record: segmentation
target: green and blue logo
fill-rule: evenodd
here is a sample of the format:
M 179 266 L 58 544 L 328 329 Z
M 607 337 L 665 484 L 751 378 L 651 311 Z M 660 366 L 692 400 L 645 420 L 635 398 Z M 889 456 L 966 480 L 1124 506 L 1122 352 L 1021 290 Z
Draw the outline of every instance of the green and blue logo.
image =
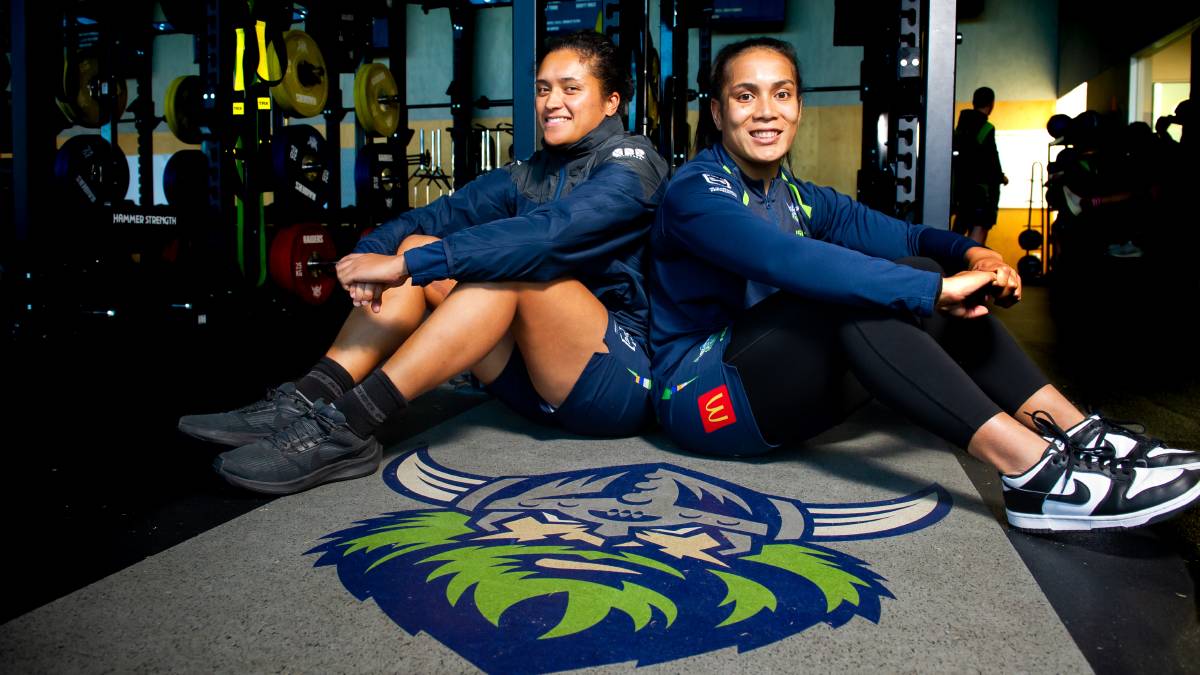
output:
M 903 498 L 870 503 L 818 504 L 765 494 L 671 464 L 650 463 L 544 475 L 491 477 L 467 474 L 437 465 L 424 447 L 390 462 L 383 475 L 390 488 L 430 506 L 386 514 L 333 534 L 309 553 L 320 554 L 317 566 L 335 566 L 344 585 L 359 600 L 371 599 L 407 633 L 427 633 L 487 672 L 545 672 L 631 661 L 645 666 L 734 646 L 743 651 L 774 643 L 822 622 L 838 628 L 857 615 L 878 623 L 882 599 L 893 597 L 867 563 L 827 547 L 827 543 L 902 535 L 935 524 L 951 510 L 950 494 L 936 484 Z

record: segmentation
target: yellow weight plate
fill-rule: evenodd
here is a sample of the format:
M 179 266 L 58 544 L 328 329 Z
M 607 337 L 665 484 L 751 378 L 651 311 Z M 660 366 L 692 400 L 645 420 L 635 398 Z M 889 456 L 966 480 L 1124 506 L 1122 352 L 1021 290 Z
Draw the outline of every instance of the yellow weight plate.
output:
M 202 137 L 200 118 L 202 114 L 202 83 L 200 77 L 195 75 L 176 77 L 169 85 L 165 94 L 165 117 L 169 128 L 180 141 L 191 144 L 200 144 Z
M 386 66 L 376 63 L 362 65 L 356 74 L 354 89 L 354 97 L 356 116 L 361 126 L 369 133 L 380 136 L 389 136 L 395 132 L 399 122 L 399 104 L 391 98 L 398 96 L 398 88 L 394 78 Z
M 281 83 L 271 89 L 272 96 L 284 112 L 291 116 L 303 118 L 316 116 L 322 113 L 328 96 L 329 87 L 325 61 L 315 41 L 303 31 L 292 30 L 284 33 L 283 37 L 288 61 L 287 70 Z M 268 48 L 268 68 L 271 79 L 279 79 L 280 65 L 274 49 Z
M 101 80 L 100 63 L 95 56 L 81 56 L 69 59 L 64 63 L 63 90 L 65 97 L 63 111 L 72 122 L 81 126 L 92 128 L 98 128 L 110 122 L 110 112 L 119 119 L 125 109 L 127 102 L 127 87 L 124 79 Z M 104 99 L 112 95 L 112 109 L 107 108 L 110 104 Z

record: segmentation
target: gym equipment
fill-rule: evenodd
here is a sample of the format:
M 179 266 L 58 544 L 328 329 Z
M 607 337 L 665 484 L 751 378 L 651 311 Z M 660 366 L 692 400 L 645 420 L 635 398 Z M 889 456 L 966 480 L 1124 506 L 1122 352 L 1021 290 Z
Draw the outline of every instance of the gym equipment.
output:
M 330 298 L 337 285 L 336 274 L 332 268 L 338 259 L 338 253 L 330 233 L 321 225 L 313 223 L 301 223 L 282 228 L 271 242 L 269 254 L 269 270 L 272 280 L 283 289 L 294 294 L 307 304 L 316 305 L 322 304 Z
M 54 174 L 61 191 L 58 196 L 76 207 L 90 208 L 114 204 L 124 199 L 129 187 L 130 179 L 129 167 L 122 152 L 99 135 L 80 135 L 69 138 L 55 155 Z
M 98 128 L 106 124 L 114 117 L 119 119 L 126 107 L 128 92 L 124 79 L 112 76 L 102 77 L 102 64 L 96 56 L 86 53 L 65 58 L 62 85 L 62 94 L 58 99 L 60 109 L 72 124 L 90 128 Z
M 408 156 L 399 154 L 387 144 L 367 144 L 358 151 L 355 161 L 355 182 L 357 203 L 360 207 L 364 207 L 373 215 L 387 216 L 398 212 L 406 203 L 405 187 L 409 180 L 407 167 L 412 164 L 426 165 L 431 161 L 428 153 Z
M 162 181 L 163 189 L 168 204 L 176 207 L 197 208 L 205 206 L 207 202 L 207 191 L 208 159 L 204 152 L 199 150 L 182 150 L 173 154 L 168 160 L 164 168 Z
M 203 86 L 200 76 L 188 75 L 175 78 L 168 86 L 165 95 L 165 117 L 169 128 L 180 141 L 191 144 L 199 144 L 202 139 L 203 116 L 202 91 Z
M 1018 243 L 1021 248 L 1027 252 L 1040 248 L 1044 240 L 1044 236 L 1040 231 L 1029 228 L 1019 234 L 1018 239 Z
M 303 124 L 293 124 L 280 129 L 272 139 L 270 145 L 270 160 L 277 199 L 290 202 L 295 198 L 298 203 L 308 206 L 323 208 L 329 200 L 330 190 L 330 173 L 326 165 L 326 145 L 324 137 L 314 127 Z
M 1039 229 L 1035 230 L 1032 225 L 1032 214 L 1035 190 L 1045 183 L 1046 178 L 1044 168 L 1041 162 L 1034 162 L 1031 167 L 1029 199 L 1028 198 L 1027 228 L 1018 235 L 1018 245 L 1027 253 L 1018 263 L 1018 273 L 1027 281 L 1040 277 L 1044 271 L 1042 262 L 1044 253 L 1043 246 L 1045 242 L 1046 216 L 1044 205 L 1039 205 Z M 1039 251 L 1038 255 L 1031 254 L 1035 249 Z
M 1046 125 L 1046 129 L 1050 136 L 1056 140 L 1065 137 L 1071 124 L 1071 118 L 1064 114 L 1055 114 L 1050 117 Z
M 354 101 L 356 117 L 361 127 L 370 134 L 387 137 L 395 132 L 399 122 L 399 106 L 402 100 L 398 93 L 396 81 L 387 67 L 379 63 L 364 64 L 356 73 L 354 85 Z
M 272 97 L 284 112 L 294 117 L 306 118 L 320 115 L 324 110 L 329 90 L 329 84 L 325 61 L 315 41 L 306 32 L 291 29 L 283 34 L 287 57 L 286 71 L 282 71 L 275 49 L 268 49 L 268 71 L 272 80 L 278 80 L 282 76 L 282 81 L 270 89 Z
M 1036 255 L 1032 254 L 1028 254 L 1019 259 L 1017 266 L 1017 270 L 1020 276 L 1024 279 L 1034 279 L 1040 277 L 1042 273 L 1042 260 Z

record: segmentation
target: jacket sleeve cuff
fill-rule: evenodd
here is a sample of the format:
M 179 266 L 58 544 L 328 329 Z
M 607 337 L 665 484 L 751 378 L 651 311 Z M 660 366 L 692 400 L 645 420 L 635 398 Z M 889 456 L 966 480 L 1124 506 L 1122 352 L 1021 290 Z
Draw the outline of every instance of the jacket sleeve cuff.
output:
M 927 227 L 920 232 L 918 239 L 918 250 L 920 255 L 943 261 L 961 261 L 969 249 L 980 246 L 976 241 L 948 231 Z
M 449 265 L 443 242 L 439 241 L 427 245 L 408 250 L 404 254 L 406 265 L 414 286 L 423 286 L 435 281 L 450 277 Z

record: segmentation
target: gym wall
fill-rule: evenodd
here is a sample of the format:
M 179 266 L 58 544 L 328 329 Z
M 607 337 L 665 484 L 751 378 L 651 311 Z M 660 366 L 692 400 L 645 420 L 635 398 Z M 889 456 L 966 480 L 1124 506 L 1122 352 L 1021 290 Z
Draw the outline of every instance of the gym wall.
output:
M 958 99 L 968 102 L 974 87 L 986 82 L 998 92 L 997 127 L 1001 129 L 1042 129 L 1047 101 L 1053 101 L 1057 62 L 1056 4 L 1027 0 L 991 4 L 979 18 L 959 26 L 965 40 L 958 50 Z M 861 107 L 857 92 L 810 92 L 805 99 L 805 116 L 791 156 L 792 167 L 801 177 L 854 195 L 860 152 Z M 786 26 L 777 36 L 792 43 L 797 51 L 807 86 L 857 85 L 862 47 L 833 47 L 834 0 L 788 0 Z M 418 6 L 407 7 L 407 100 L 413 103 L 447 102 L 446 90 L 451 78 L 451 45 L 448 9 L 436 9 L 426 13 Z M 481 11 L 476 26 L 474 97 L 511 98 L 511 8 L 499 7 Z M 158 115 L 163 114 L 164 93 L 171 80 L 180 75 L 197 73 L 190 36 L 178 35 L 155 38 L 153 93 Z M 354 203 L 353 158 L 353 114 L 342 122 L 342 206 Z M 187 146 L 173 137 L 163 124 L 155 134 L 156 203 L 165 203 L 158 178 L 169 155 Z M 428 139 L 434 130 L 451 126 L 448 109 L 414 109 L 409 111 L 412 129 L 426 129 Z M 491 123 L 511 120 L 511 109 L 476 110 L 477 121 Z M 122 127 L 121 146 L 130 162 L 136 159 L 134 126 Z M 722 46 L 749 35 L 721 33 L 713 36 L 713 54 Z M 352 107 L 352 75 L 346 74 L 341 83 L 345 105 Z M 694 89 L 698 31 L 693 29 L 690 42 Z M 443 164 L 448 170 L 450 149 L 448 137 L 443 136 Z M 692 103 L 690 116 L 693 130 L 700 111 Z M 83 133 L 82 129 L 64 131 L 59 144 L 73 133 Z M 1001 121 L 1010 109 L 1018 122 Z M 500 157 L 505 158 L 510 140 L 506 136 Z M 408 150 L 417 153 L 418 133 Z M 656 10 L 649 19 L 657 26 Z M 422 192 L 415 203 L 424 204 Z

